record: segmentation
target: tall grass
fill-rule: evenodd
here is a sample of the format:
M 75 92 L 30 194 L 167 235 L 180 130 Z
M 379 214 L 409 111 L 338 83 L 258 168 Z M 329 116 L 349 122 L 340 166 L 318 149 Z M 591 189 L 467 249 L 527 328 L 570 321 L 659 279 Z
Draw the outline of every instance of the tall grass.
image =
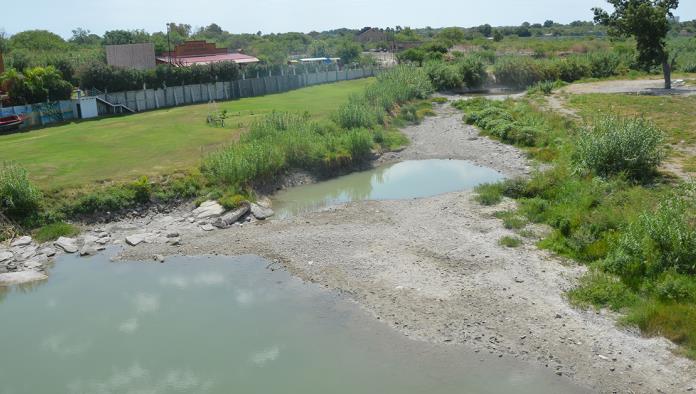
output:
M 383 123 L 388 112 L 392 111 L 395 106 L 416 99 L 425 99 L 435 90 L 425 69 L 407 65 L 401 65 L 380 74 L 377 78 L 377 82 L 367 87 L 363 94 L 352 96 L 347 103 L 339 107 L 332 117 L 335 123 L 344 129 L 361 128 L 371 128 Z
M 30 182 L 27 171 L 16 163 L 4 162 L 0 168 L 0 212 L 12 219 L 17 220 L 23 220 L 37 214 L 43 196 L 37 187 Z

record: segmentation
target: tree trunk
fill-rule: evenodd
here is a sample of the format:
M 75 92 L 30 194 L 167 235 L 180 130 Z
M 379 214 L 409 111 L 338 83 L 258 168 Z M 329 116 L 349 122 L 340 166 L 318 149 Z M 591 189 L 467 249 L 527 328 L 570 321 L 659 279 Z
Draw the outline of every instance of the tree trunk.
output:
M 663 69 L 665 84 L 665 89 L 670 89 L 672 88 L 671 77 L 671 66 L 667 60 L 663 61 Z

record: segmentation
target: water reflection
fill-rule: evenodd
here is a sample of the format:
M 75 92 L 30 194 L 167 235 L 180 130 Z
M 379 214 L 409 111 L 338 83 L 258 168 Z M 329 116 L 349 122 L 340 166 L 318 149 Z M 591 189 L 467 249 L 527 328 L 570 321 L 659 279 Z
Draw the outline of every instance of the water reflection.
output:
M 274 196 L 274 207 L 277 217 L 285 217 L 326 207 L 334 204 L 352 201 L 367 200 L 405 199 L 431 196 L 454 191 L 468 190 L 482 183 L 493 182 L 503 179 L 502 174 L 491 169 L 474 165 L 470 162 L 455 160 L 423 160 L 419 161 L 407 161 L 379 167 L 369 171 L 355 173 L 324 182 L 292 188 L 278 193 Z
M 3 339 L 0 343 L 0 394 L 54 393 L 267 393 L 300 392 L 305 394 L 375 392 L 390 394 L 428 393 L 439 394 L 458 392 L 477 393 L 513 392 L 520 393 L 581 392 L 549 372 L 510 360 L 502 360 L 453 346 L 437 346 L 410 340 L 365 314 L 361 309 L 316 285 L 308 285 L 280 270 L 266 270 L 267 262 L 252 256 L 236 258 L 172 258 L 167 264 L 111 263 L 104 254 L 87 258 L 61 256 L 49 281 L 29 292 L 9 292 L 0 308 Z M 27 380 L 27 370 L 34 376 Z

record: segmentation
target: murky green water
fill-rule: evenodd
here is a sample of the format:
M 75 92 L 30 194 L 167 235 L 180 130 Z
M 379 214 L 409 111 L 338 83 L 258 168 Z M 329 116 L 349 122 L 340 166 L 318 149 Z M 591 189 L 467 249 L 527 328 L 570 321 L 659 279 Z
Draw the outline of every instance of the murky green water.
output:
M 457 346 L 436 346 L 410 340 L 367 315 L 354 304 L 318 286 L 304 283 L 281 270 L 270 271 L 266 262 L 256 257 L 224 258 L 179 258 L 163 263 L 109 263 L 106 255 L 85 259 L 62 257 L 48 281 L 28 289 L 7 291 L 0 305 L 0 394 L 83 393 L 303 393 L 525 393 L 581 392 L 549 371 L 533 368 L 526 364 L 475 353 Z
M 407 199 L 432 196 L 449 192 L 468 190 L 482 183 L 495 182 L 504 179 L 502 174 L 492 169 L 475 165 L 467 161 L 455 160 L 413 160 L 379 167 L 369 171 L 354 173 L 323 182 L 291 188 L 277 193 L 273 199 L 273 207 L 278 218 L 323 208 L 335 204 L 359 200 L 376 200 Z

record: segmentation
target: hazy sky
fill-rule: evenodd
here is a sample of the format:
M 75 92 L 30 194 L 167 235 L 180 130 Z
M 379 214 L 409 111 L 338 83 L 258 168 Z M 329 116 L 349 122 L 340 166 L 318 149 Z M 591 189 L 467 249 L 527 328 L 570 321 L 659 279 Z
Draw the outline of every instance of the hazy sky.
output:
M 323 30 L 341 27 L 358 28 L 365 26 L 408 26 L 417 27 L 472 26 L 488 23 L 492 25 L 518 25 L 525 21 L 532 23 L 541 22 L 547 19 L 565 23 L 575 20 L 591 20 L 591 7 L 607 5 L 604 0 L 345 0 L 341 1 L 321 0 L 166 0 L 113 0 L 109 1 L 81 0 L 33 0 L 28 3 L 9 1 L 2 8 L 0 27 L 10 34 L 29 29 L 47 29 L 69 38 L 74 27 L 82 27 L 98 34 L 116 28 L 131 29 L 142 28 L 150 32 L 164 30 L 166 22 L 188 23 L 195 27 L 208 25 L 213 21 L 232 33 L 261 31 L 265 33 L 275 32 Z M 696 0 L 682 0 L 677 13 L 684 20 L 696 19 Z

